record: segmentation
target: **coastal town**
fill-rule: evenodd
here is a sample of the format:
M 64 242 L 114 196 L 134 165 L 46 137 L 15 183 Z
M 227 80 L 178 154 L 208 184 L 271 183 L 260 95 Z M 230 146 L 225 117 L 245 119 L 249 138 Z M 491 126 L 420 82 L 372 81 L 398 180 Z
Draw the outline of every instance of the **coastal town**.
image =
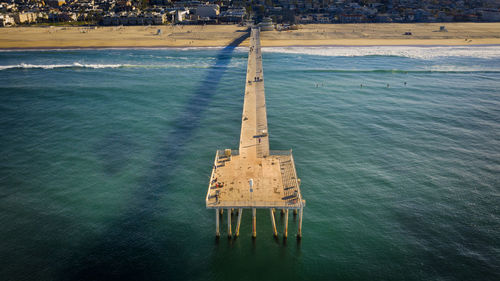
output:
M 493 0 L 462 0 L 458 1 L 446 0 L 317 0 L 210 0 L 206 1 L 188 0 L 48 0 L 41 1 L 27 0 L 11 0 L 9 1 L 0 1 L 0 27 L 36 25 L 98 25 L 107 26 L 130 25 L 201 24 L 243 24 L 248 20 L 260 22 L 264 20 L 279 24 L 361 23 L 408 23 L 431 22 L 500 22 L 500 2 Z

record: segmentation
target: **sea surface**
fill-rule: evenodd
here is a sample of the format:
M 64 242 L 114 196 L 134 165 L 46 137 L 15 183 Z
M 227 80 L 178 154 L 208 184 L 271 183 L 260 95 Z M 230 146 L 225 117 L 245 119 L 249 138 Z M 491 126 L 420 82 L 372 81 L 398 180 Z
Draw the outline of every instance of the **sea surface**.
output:
M 93 49 L 87 50 L 24 50 L 0 51 L 0 280 L 31 280 L 500 280 L 500 46 L 416 47 L 307 47 L 263 48 L 263 60 L 271 149 L 281 150 L 293 149 L 303 197 L 308 202 L 304 210 L 303 239 L 296 241 L 297 218 L 290 216 L 289 239 L 282 240 L 283 219 L 277 211 L 278 239 L 273 238 L 268 210 L 257 211 L 257 239 L 251 240 L 251 211 L 244 211 L 239 239 L 227 239 L 225 211 L 219 240 L 215 239 L 215 211 L 206 209 L 204 201 L 216 149 L 238 148 L 248 48 Z

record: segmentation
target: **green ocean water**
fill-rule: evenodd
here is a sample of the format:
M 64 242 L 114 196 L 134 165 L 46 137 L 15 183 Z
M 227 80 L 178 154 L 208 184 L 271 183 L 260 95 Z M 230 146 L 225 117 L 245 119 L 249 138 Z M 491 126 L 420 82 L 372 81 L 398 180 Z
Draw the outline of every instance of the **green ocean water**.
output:
M 303 197 L 307 200 L 304 216 L 302 241 L 295 240 L 297 220 L 291 215 L 288 240 L 282 240 L 283 218 L 277 215 L 279 238 L 273 239 L 268 210 L 257 211 L 257 239 L 252 241 L 250 211 L 244 212 L 239 239 L 226 239 L 226 212 L 223 216 L 221 239 L 215 240 L 215 211 L 205 209 L 205 196 L 216 149 L 238 147 L 247 54 L 247 48 L 128 49 L 11 51 L 0 52 L 0 280 L 500 280 L 500 46 L 453 47 L 378 47 L 264 48 L 263 60 L 271 149 L 279 150 L 293 149 Z

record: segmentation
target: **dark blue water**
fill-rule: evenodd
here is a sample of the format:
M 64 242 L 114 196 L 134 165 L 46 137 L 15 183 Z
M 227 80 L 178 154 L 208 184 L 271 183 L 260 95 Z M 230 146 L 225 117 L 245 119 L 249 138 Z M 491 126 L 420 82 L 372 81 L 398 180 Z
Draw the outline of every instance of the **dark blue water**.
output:
M 0 52 L 0 274 L 2 280 L 235 280 L 471 280 L 500 280 L 500 46 L 474 47 L 368 47 L 278 48 L 264 49 L 264 67 L 271 149 L 292 149 L 307 205 L 304 211 L 303 238 L 299 244 L 294 238 L 296 218 L 290 217 L 289 241 L 273 238 L 268 212 L 257 213 L 257 240 L 251 241 L 250 213 L 245 211 L 239 239 L 227 241 L 223 222 L 221 240 L 215 240 L 214 212 L 205 209 L 204 201 L 215 149 L 237 148 L 245 81 L 247 49 L 241 48 L 14 51 Z M 277 216 L 278 232 L 283 231 L 283 219 Z

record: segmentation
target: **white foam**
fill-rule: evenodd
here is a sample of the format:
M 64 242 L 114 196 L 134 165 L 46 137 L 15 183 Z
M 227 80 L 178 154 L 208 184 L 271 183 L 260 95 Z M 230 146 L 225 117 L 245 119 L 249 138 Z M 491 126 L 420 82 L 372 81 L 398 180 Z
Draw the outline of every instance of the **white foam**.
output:
M 69 64 L 50 64 L 46 65 L 28 64 L 23 63 L 15 65 L 0 65 L 0 70 L 13 69 L 45 69 L 66 68 L 91 68 L 95 69 L 110 68 L 117 68 L 126 66 L 128 65 L 120 64 L 83 64 L 76 62 L 75 63 Z
M 68 68 L 88 68 L 93 69 L 116 68 L 128 67 L 132 68 L 134 67 L 137 68 L 204 68 L 217 67 L 217 65 L 215 65 L 211 62 L 187 63 L 178 63 L 156 64 L 133 65 L 127 64 L 86 64 L 75 62 L 71 64 L 32 64 L 24 63 L 12 65 L 0 65 L 0 70 L 15 69 L 45 69 Z M 231 68 L 239 67 L 245 64 L 245 61 L 239 61 L 235 60 L 226 65 L 222 65 L 218 67 L 225 67 Z
M 300 54 L 326 56 L 350 57 L 365 56 L 393 56 L 427 60 L 442 57 L 465 57 L 491 59 L 492 58 L 500 58 L 500 46 L 493 46 L 406 46 L 332 46 L 310 47 L 264 47 L 262 52 L 275 53 Z

